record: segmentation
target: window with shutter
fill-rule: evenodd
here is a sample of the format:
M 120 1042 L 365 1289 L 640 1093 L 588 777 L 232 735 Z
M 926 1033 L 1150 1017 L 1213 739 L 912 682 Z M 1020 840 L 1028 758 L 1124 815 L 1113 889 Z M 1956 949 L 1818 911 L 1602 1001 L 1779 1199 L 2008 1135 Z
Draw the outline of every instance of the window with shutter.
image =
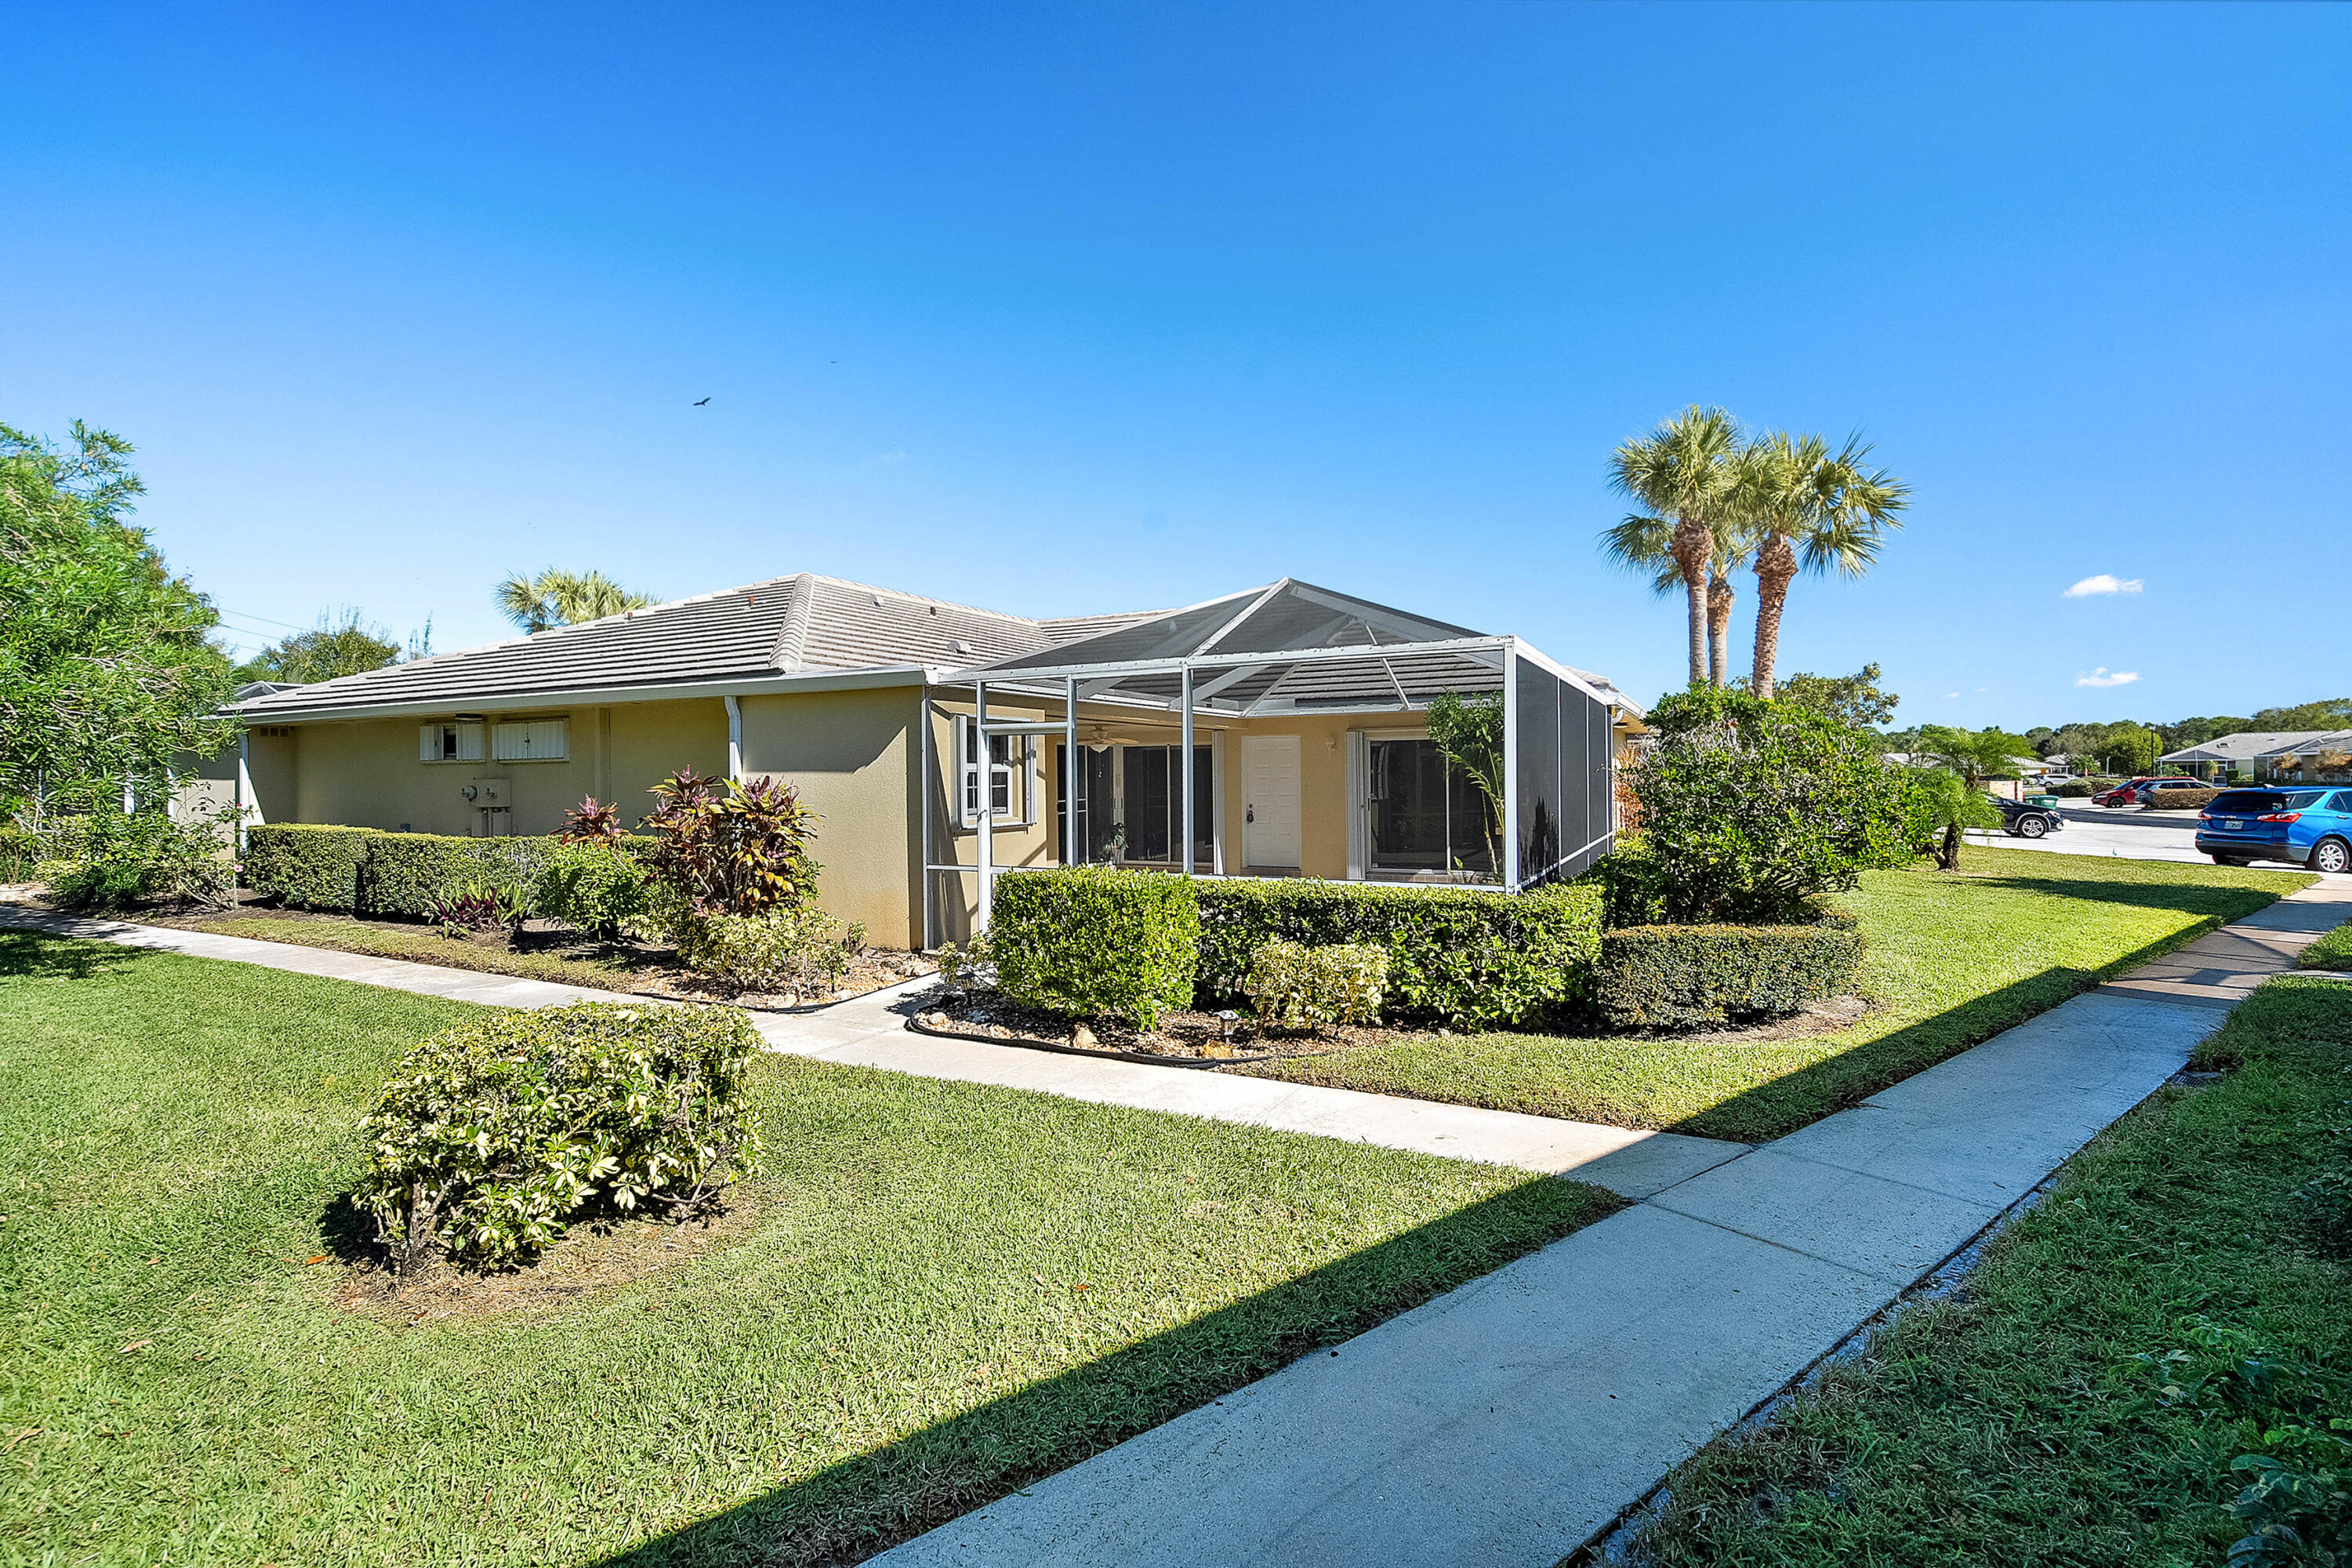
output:
M 478 762 L 483 760 L 483 725 L 478 722 L 442 722 L 423 724 L 420 731 L 420 760 L 427 762 Z
M 545 760 L 564 760 L 568 758 L 568 728 L 566 721 L 561 718 L 500 722 L 492 728 L 492 760 L 502 762 Z

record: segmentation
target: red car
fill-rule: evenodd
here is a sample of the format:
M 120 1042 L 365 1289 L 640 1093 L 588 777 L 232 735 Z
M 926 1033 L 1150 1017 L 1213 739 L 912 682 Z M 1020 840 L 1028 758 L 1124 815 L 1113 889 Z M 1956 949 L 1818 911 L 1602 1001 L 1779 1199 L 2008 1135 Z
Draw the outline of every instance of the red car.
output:
M 2144 803 L 2156 789 L 2195 789 L 2210 787 L 2200 780 L 2175 775 L 2143 775 L 2122 783 L 2093 796 L 2093 805 L 2105 807 L 2127 806 Z

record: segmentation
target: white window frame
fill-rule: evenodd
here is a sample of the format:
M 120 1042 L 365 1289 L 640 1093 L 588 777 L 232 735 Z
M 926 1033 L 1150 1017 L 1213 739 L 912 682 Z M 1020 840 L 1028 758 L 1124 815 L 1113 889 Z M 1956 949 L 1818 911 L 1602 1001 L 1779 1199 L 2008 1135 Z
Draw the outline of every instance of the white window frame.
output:
M 420 760 L 427 764 L 446 763 L 478 763 L 487 760 L 486 726 L 478 721 L 441 721 L 420 725 Z M 424 754 L 428 744 L 434 748 L 434 755 Z M 467 742 L 471 739 L 470 753 Z
M 1031 826 L 1036 824 L 1037 788 L 1035 736 L 996 736 L 990 741 L 1003 743 L 1008 760 L 992 764 L 992 795 L 1001 795 L 1007 804 L 992 811 L 993 826 Z M 962 828 L 976 828 L 979 825 L 979 740 L 977 717 L 971 715 L 955 715 L 954 742 L 957 816 Z

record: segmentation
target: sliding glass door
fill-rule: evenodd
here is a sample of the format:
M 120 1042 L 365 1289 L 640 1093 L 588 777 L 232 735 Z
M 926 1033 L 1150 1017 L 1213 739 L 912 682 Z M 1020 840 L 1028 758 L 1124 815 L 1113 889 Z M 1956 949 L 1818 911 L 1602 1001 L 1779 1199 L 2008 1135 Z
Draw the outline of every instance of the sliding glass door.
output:
M 1483 791 L 1467 773 L 1450 765 L 1433 741 L 1416 738 L 1370 741 L 1365 794 L 1370 823 L 1370 870 L 1376 873 L 1475 880 L 1495 880 L 1498 824 Z
M 1080 747 L 1077 769 L 1079 790 L 1076 842 L 1084 852 L 1075 858 L 1095 863 L 1113 861 L 1149 865 L 1179 865 L 1182 812 L 1181 747 L 1106 744 Z M 1214 773 L 1213 747 L 1197 744 L 1193 749 L 1194 830 L 1193 849 L 1195 869 L 1206 869 L 1214 865 Z M 1057 788 L 1065 803 L 1072 770 L 1066 753 L 1057 770 Z

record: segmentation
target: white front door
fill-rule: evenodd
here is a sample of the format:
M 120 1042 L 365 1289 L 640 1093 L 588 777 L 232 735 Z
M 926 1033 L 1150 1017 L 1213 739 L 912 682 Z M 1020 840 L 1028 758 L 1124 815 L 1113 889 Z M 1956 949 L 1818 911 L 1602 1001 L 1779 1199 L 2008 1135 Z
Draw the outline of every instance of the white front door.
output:
M 1301 865 L 1300 742 L 1297 736 L 1244 736 L 1243 743 L 1244 812 L 1243 855 L 1244 868 L 1298 868 Z

